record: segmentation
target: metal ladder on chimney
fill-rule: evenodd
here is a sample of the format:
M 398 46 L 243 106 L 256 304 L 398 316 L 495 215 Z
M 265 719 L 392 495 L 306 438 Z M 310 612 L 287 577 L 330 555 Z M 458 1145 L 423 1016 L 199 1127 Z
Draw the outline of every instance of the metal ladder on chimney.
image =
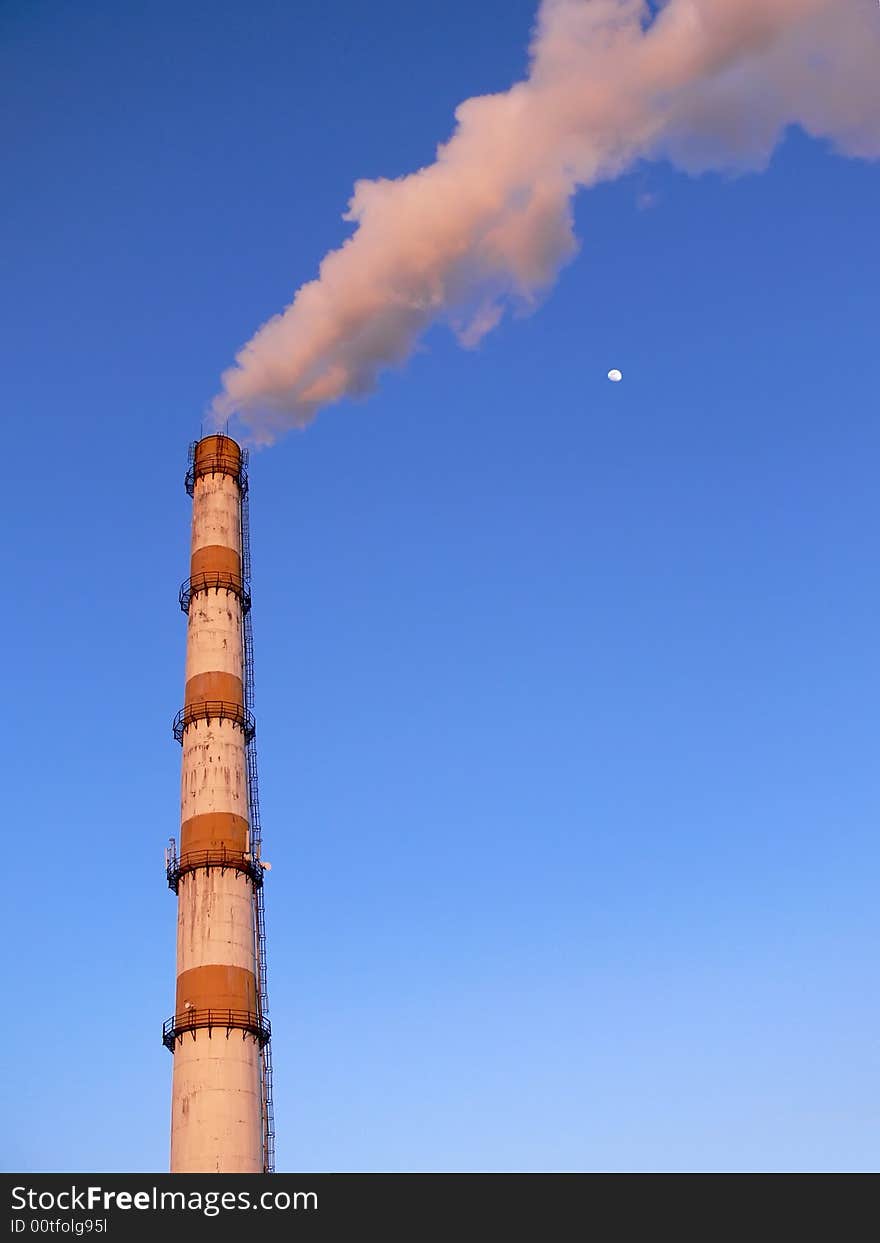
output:
M 263 1173 L 274 1173 L 275 1164 L 273 1078 L 270 1040 L 262 1049 L 260 1065 L 261 1078 Z M 264 885 L 253 888 L 254 930 L 257 955 L 257 985 L 261 1020 L 266 1020 L 268 1015 L 267 964 Z M 256 740 L 253 736 L 246 746 L 246 760 L 250 830 L 250 850 L 254 861 L 259 867 L 261 859 L 261 828 Z M 249 590 L 251 572 L 249 514 L 247 478 L 247 451 L 242 450 L 241 500 L 240 505 L 241 527 L 242 578 Z M 242 618 L 242 634 L 244 658 L 244 688 L 246 710 L 254 714 L 254 665 L 251 614 L 249 610 Z

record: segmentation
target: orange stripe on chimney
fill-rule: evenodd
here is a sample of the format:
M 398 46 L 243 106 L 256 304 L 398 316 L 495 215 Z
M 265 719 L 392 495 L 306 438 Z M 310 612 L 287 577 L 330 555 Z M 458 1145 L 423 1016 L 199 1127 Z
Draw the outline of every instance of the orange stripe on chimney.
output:
M 223 672 L 205 672 L 189 678 L 186 683 L 185 696 L 185 706 L 189 707 L 197 703 L 222 701 L 243 706 L 243 687 L 241 678 L 235 675 Z
M 243 817 L 227 812 L 209 812 L 192 816 L 182 823 L 180 852 L 182 857 L 192 852 L 219 850 L 223 848 L 234 853 L 238 852 L 242 853 L 247 849 L 248 833 L 248 822 Z
M 241 574 L 241 563 L 239 554 L 235 549 L 220 545 L 207 545 L 194 550 L 191 559 L 191 577 L 195 578 L 198 574 L 209 573 L 231 574 L 240 578 Z
M 177 979 L 176 1004 L 176 1015 L 185 1015 L 187 1009 L 221 1009 L 257 1013 L 257 996 L 255 973 L 240 967 L 216 964 L 192 968 L 181 973 Z

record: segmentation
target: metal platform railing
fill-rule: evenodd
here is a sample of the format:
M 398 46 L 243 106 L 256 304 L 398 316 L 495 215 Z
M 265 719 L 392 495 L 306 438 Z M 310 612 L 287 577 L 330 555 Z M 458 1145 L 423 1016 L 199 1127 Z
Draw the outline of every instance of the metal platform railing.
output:
M 213 719 L 228 720 L 237 725 L 243 730 L 246 742 L 250 742 L 256 731 L 254 716 L 242 704 L 223 700 L 209 700 L 188 704 L 176 714 L 173 724 L 173 734 L 175 739 L 182 743 L 184 733 L 188 726 L 202 720 L 209 721 Z
M 163 1023 L 163 1043 L 170 1051 L 174 1051 L 175 1043 L 187 1033 L 202 1029 L 225 1031 L 227 1038 L 235 1029 L 254 1036 L 262 1049 L 272 1037 L 270 1023 L 253 1011 L 216 1008 L 189 1008 L 178 1013 Z
M 251 597 L 242 577 L 231 572 L 221 571 L 204 571 L 192 576 L 184 581 L 179 590 L 179 601 L 181 609 L 185 614 L 189 613 L 192 596 L 201 591 L 216 590 L 224 590 L 233 594 L 239 599 L 243 614 L 247 613 L 251 606 Z
M 169 887 L 176 893 L 182 876 L 202 868 L 214 868 L 238 871 L 248 876 L 255 886 L 263 886 L 263 868 L 246 852 L 228 850 L 226 847 L 196 851 L 189 851 L 179 856 L 171 855 L 165 868 Z

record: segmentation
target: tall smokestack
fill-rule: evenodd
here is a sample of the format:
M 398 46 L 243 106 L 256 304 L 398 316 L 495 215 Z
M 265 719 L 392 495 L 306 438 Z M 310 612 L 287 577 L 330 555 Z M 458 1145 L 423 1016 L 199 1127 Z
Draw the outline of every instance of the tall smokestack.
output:
M 226 435 L 210 435 L 192 445 L 186 487 L 193 499 L 191 573 L 180 590 L 180 604 L 188 619 L 184 707 L 174 721 L 174 735 L 182 745 L 180 849 L 172 838 L 166 861 L 168 884 L 178 895 L 177 978 L 174 1016 L 164 1024 L 163 1041 L 173 1054 L 171 1173 L 271 1173 L 273 1165 L 270 1029 L 267 1017 L 263 883 L 252 694 L 252 649 L 250 623 L 247 454 Z

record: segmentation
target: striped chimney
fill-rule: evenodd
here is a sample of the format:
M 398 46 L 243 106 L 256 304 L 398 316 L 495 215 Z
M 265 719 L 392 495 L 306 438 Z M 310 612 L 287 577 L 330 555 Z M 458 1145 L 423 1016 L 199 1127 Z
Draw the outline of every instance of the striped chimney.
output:
M 166 861 L 168 881 L 178 898 L 176 1002 L 173 1017 L 165 1023 L 163 1041 L 173 1054 L 171 1141 L 171 1173 L 256 1173 L 272 1171 L 271 1070 L 265 984 L 263 897 L 252 700 L 246 453 L 227 435 L 209 435 L 192 445 L 186 485 L 193 499 L 190 576 L 180 590 L 180 604 L 188 619 L 184 705 L 174 723 L 174 735 L 182 744 L 181 818 L 179 852 L 173 838 Z

